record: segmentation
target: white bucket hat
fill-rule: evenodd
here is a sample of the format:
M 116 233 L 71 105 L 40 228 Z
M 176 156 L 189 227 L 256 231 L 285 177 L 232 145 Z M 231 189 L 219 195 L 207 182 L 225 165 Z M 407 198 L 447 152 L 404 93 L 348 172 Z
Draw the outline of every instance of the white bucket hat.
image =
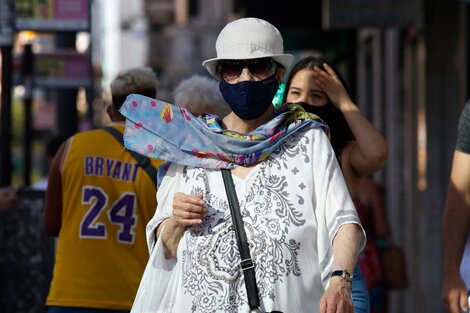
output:
M 282 65 L 287 71 L 295 58 L 289 54 L 284 54 L 283 39 L 278 29 L 268 22 L 264 20 L 256 18 L 242 18 L 227 24 L 221 31 L 216 42 L 216 47 L 217 57 L 211 59 L 205 60 L 202 64 L 214 78 L 221 79 L 217 73 L 217 65 L 220 60 L 230 60 L 249 59 L 269 57 Z

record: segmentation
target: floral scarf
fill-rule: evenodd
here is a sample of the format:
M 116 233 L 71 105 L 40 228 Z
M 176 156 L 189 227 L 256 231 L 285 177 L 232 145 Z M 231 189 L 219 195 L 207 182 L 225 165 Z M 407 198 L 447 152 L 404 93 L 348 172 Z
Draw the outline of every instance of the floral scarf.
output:
M 120 109 L 121 114 L 126 117 L 126 124 L 124 136 L 124 144 L 126 148 L 152 158 L 157 158 L 170 162 L 193 167 L 213 168 L 234 168 L 241 165 L 245 166 L 255 164 L 266 159 L 283 141 L 288 136 L 303 129 L 321 127 L 328 132 L 328 128 L 318 116 L 304 111 L 300 105 L 294 104 L 286 104 L 277 109 L 270 120 L 253 131 L 246 134 L 223 129 L 219 118 L 211 114 L 204 114 L 198 118 L 192 115 L 188 110 L 169 103 L 144 96 L 135 94 L 130 94 Z

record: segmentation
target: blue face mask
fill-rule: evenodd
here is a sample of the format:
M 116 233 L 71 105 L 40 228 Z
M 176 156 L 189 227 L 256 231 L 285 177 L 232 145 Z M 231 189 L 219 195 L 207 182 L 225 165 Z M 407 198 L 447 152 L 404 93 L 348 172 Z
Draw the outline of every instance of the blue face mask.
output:
M 245 81 L 235 84 L 231 84 L 222 79 L 219 84 L 219 89 L 223 97 L 234 113 L 239 117 L 246 120 L 253 120 L 259 118 L 272 104 L 273 98 L 278 88 L 278 82 L 275 75 L 261 81 Z

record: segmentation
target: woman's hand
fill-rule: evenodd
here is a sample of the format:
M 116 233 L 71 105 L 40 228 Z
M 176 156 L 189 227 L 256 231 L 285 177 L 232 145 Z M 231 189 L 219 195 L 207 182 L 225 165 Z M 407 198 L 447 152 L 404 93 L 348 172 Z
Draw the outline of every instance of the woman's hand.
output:
M 160 224 L 156 231 L 157 233 L 157 237 L 160 236 L 160 232 L 164 225 L 169 231 L 164 231 L 163 241 L 163 245 L 165 253 L 165 257 L 168 259 L 172 259 L 177 258 L 177 252 L 180 241 L 185 231 L 188 226 L 198 225 L 202 224 L 203 218 L 208 211 L 205 207 L 205 202 L 202 194 L 195 194 L 189 195 L 182 193 L 176 193 L 173 198 L 173 217 L 165 220 Z
M 354 313 L 354 307 L 352 301 L 352 288 L 351 283 L 347 282 L 343 278 L 334 276 L 330 280 L 330 282 L 328 287 L 325 291 L 320 300 L 320 313 Z
M 366 117 L 362 113 L 359 109 L 352 101 L 345 88 L 331 67 L 324 63 L 325 71 L 315 65 L 314 69 L 315 81 L 319 87 L 324 91 L 330 100 L 343 114 L 355 138 L 355 142 L 347 145 L 342 154 L 342 168 L 350 193 L 354 194 L 358 184 L 359 178 L 366 176 L 382 168 L 388 156 L 388 148 L 384 137 Z
M 182 226 L 189 226 L 198 225 L 202 224 L 204 216 L 209 212 L 205 206 L 205 202 L 202 194 L 193 194 L 189 195 L 182 193 L 175 193 L 173 200 L 173 218 L 176 224 Z
M 334 105 L 340 109 L 342 104 L 348 104 L 352 102 L 345 88 L 341 82 L 332 68 L 325 63 L 323 65 L 326 71 L 326 72 L 317 66 L 314 67 L 315 81 L 320 88 L 326 93 L 328 97 Z

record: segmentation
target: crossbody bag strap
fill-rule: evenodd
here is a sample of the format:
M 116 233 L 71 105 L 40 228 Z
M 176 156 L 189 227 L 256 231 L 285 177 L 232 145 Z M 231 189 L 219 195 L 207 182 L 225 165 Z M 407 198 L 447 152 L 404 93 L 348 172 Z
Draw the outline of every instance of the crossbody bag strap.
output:
M 259 301 L 253 260 L 252 260 L 245 230 L 242 218 L 240 211 L 239 204 L 230 170 L 226 169 L 221 169 L 227 196 L 235 231 L 241 258 L 241 269 L 243 270 L 249 305 L 252 311 L 259 312 Z
M 156 188 L 157 188 L 157 170 L 152 164 L 149 158 L 146 157 L 136 152 L 127 149 L 127 150 L 137 161 L 138 166 L 145 170 L 146 172 L 149 176 Z M 124 147 L 123 136 L 123 135 L 120 131 L 113 127 L 108 126 L 108 127 L 101 128 L 110 134 Z

